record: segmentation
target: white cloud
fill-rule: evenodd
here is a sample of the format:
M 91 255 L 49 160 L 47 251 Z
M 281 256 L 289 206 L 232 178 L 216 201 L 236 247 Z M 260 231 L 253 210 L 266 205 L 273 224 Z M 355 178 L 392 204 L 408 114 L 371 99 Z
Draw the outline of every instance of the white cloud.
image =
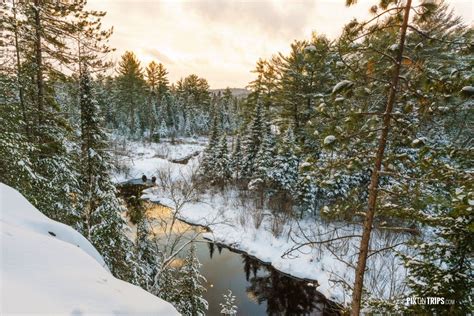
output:
M 268 58 L 279 51 L 288 52 L 292 40 L 309 38 L 312 31 L 334 38 L 339 34 L 342 26 L 355 16 L 361 18 L 367 15 L 368 8 L 374 1 L 360 0 L 358 5 L 348 8 L 344 6 L 345 0 L 300 0 L 292 1 L 260 0 L 256 1 L 206 0 L 183 1 L 123 0 L 89 0 L 88 7 L 109 12 L 104 19 L 104 25 L 114 26 L 115 31 L 111 39 L 111 45 L 117 48 L 116 59 L 126 50 L 133 50 L 145 65 L 152 60 L 157 60 L 165 64 L 172 82 L 191 73 L 205 77 L 213 88 L 234 87 L 245 87 L 254 76 L 250 73 L 259 57 Z M 447 1 L 453 4 L 458 14 L 462 14 L 465 20 L 472 22 L 474 4 L 469 0 Z

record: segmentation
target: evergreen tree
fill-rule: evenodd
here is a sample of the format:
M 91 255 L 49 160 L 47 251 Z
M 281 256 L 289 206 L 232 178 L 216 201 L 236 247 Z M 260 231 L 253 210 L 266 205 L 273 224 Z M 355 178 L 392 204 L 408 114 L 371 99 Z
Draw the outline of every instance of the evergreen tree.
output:
M 148 291 L 151 288 L 154 280 L 153 279 L 157 272 L 157 250 L 156 243 L 150 237 L 151 233 L 152 225 L 149 219 L 145 216 L 138 221 L 136 230 L 136 239 L 135 244 L 137 265 L 139 266 L 140 282 L 140 286 Z
M 235 304 L 235 297 L 229 289 L 227 294 L 223 294 L 224 302 L 225 303 L 220 303 L 221 309 L 220 313 L 224 315 L 235 316 L 237 313 L 237 307 Z
M 164 120 L 165 119 L 162 119 L 160 125 L 159 132 L 160 139 L 162 139 L 168 136 L 168 129 Z
M 178 309 L 179 304 L 185 304 L 181 301 L 183 300 L 182 294 L 181 281 L 179 271 L 172 267 L 166 267 L 159 275 L 159 279 L 156 288 L 152 288 L 150 291 L 154 294 L 166 301 L 171 303 Z
M 274 168 L 272 169 L 271 176 L 273 180 L 279 188 L 285 190 L 290 193 L 294 193 L 295 192 L 298 179 L 299 159 L 297 155 L 297 147 L 292 129 L 288 129 L 285 134 L 278 148 L 278 153 L 274 160 Z
M 175 306 L 182 315 L 196 316 L 194 315 L 205 315 L 205 313 L 208 308 L 208 302 L 203 297 L 205 289 L 200 283 L 207 280 L 200 274 L 199 269 L 201 265 L 196 256 L 194 243 L 192 244 L 188 253 L 180 270 L 180 274 L 179 278 L 180 282 L 179 286 L 180 292 L 180 298 L 179 303 Z
M 161 63 L 157 64 L 155 61 L 150 62 L 145 70 L 146 79 L 149 90 L 148 101 L 147 99 L 148 108 L 146 112 L 147 123 L 147 127 L 150 133 L 150 137 L 152 135 L 155 128 L 155 124 L 159 122 L 156 118 L 156 113 L 158 110 L 162 113 L 167 113 L 166 94 L 168 93 L 169 87 L 168 88 L 169 83 L 167 77 L 168 73 L 164 67 Z
M 297 194 L 298 207 L 300 211 L 300 217 L 303 217 L 304 214 L 315 214 L 317 209 L 318 195 L 318 188 L 315 182 L 316 175 L 314 173 L 313 164 L 315 163 L 310 160 L 307 160 L 301 164 L 298 171 Z
M 276 142 L 273 134 L 268 128 L 264 131 L 264 135 L 256 158 L 256 168 L 252 178 L 256 179 L 259 178 L 265 182 L 268 182 L 271 178 L 276 151 Z
M 367 164 L 360 156 L 364 152 L 373 157 L 373 148 L 377 148 L 373 165 L 366 206 L 359 204 L 355 209 L 363 208 L 367 210 L 364 217 L 364 226 L 354 284 L 352 311 L 354 315 L 359 313 L 362 298 L 363 278 L 369 250 L 370 235 L 374 224 L 383 218 L 400 219 L 407 225 L 411 225 L 410 220 L 413 212 L 406 212 L 410 207 L 419 210 L 431 207 L 425 194 L 430 195 L 438 190 L 429 185 L 431 181 L 407 180 L 424 178 L 424 173 L 420 173 L 428 161 L 422 153 L 428 138 L 423 139 L 424 124 L 434 124 L 436 103 L 452 103 L 455 98 L 442 98 L 441 94 L 447 95 L 457 85 L 442 74 L 454 69 L 443 55 L 453 58 L 461 54 L 464 41 L 456 23 L 435 21 L 437 9 L 446 12 L 437 2 L 423 1 L 417 10 L 413 12 L 411 1 L 400 3 L 380 1 L 379 5 L 371 7 L 372 13 L 380 18 L 363 22 L 353 21 L 345 29 L 339 45 L 344 64 L 351 70 L 349 80 L 342 81 L 333 88 L 334 106 L 352 106 L 351 114 L 345 113 L 346 120 L 341 129 L 345 135 L 336 138 L 340 141 L 346 138 L 347 142 L 338 146 L 352 152 L 346 157 L 343 169 L 353 168 L 352 174 L 359 173 Z M 429 154 L 435 162 L 440 156 L 429 149 Z M 392 10 L 401 10 L 399 15 L 391 15 Z M 433 37 L 428 33 L 435 29 L 438 34 Z M 425 60 L 427 55 L 437 60 Z M 431 41 L 439 37 L 443 41 Z M 370 29 L 370 35 L 364 32 Z M 437 23 L 440 27 L 433 28 Z
M 17 98 L 12 92 L 17 90 L 15 82 L 7 76 L 0 75 L 0 132 L 2 136 L 0 139 L 0 154 L 2 158 L 0 161 L 0 182 L 1 182 L 18 189 L 26 195 L 31 192 L 36 182 L 41 180 L 35 172 L 29 157 L 31 150 L 34 150 L 34 146 L 29 143 L 23 127 L 25 123 L 21 114 L 21 107 Z
M 472 228 L 474 217 L 472 211 L 473 197 L 472 185 L 469 187 L 465 186 L 456 188 L 452 195 L 452 205 L 442 206 L 432 214 L 425 214 L 425 222 L 433 227 L 433 235 L 427 240 L 414 241 L 412 244 L 416 250 L 416 256 L 402 255 L 409 272 L 408 284 L 412 291 L 407 296 L 422 298 L 431 297 L 439 297 L 445 300 L 444 304 L 435 305 L 431 304 L 414 304 L 406 307 L 411 313 L 426 314 L 448 314 L 453 315 L 469 313 L 472 309 L 472 297 L 470 297 L 474 282 L 472 266 L 474 238 Z
M 217 157 L 217 150 L 219 143 L 219 125 L 217 116 L 214 115 L 213 122 L 209 139 L 209 143 L 204 152 L 202 163 L 201 162 L 202 174 L 205 176 L 213 176 L 216 166 L 217 160 L 216 155 Z
M 247 178 L 251 178 L 256 170 L 256 160 L 258 152 L 260 148 L 265 131 L 264 116 L 263 110 L 263 106 L 259 103 L 257 105 L 253 114 L 253 117 L 248 128 L 247 134 L 244 141 L 245 155 L 242 164 L 242 176 Z
M 73 68 L 76 61 L 75 46 L 70 44 L 77 30 L 74 24 L 87 16 L 91 21 L 97 13 L 84 11 L 85 1 L 55 4 L 36 1 L 12 1 L 6 8 L 4 24 L 6 32 L 1 34 L 2 38 L 6 34 L 6 44 L 10 45 L 9 34 L 13 35 L 14 64 L 5 63 L 6 69 L 14 68 L 17 84 L 15 88 L 18 94 L 18 102 L 22 120 L 19 122 L 29 143 L 29 163 L 33 174 L 31 190 L 22 192 L 39 209 L 52 218 L 71 225 L 75 224 L 76 214 L 74 197 L 80 194 L 74 162 L 76 150 L 68 141 L 71 137 L 71 129 L 55 97 L 55 88 L 63 67 Z M 91 40 L 96 37 L 100 29 L 90 33 Z M 58 39 L 57 33 L 62 34 Z
M 227 136 L 225 133 L 221 138 L 217 148 L 216 149 L 215 165 L 214 166 L 213 174 L 222 184 L 230 179 L 232 175 L 229 157 L 228 153 Z
M 241 138 L 239 133 L 234 139 L 234 146 L 230 161 L 232 173 L 234 178 L 239 179 L 241 175 L 241 169 L 243 157 L 243 150 L 241 144 Z
M 145 82 L 140 64 L 134 53 L 127 51 L 122 55 L 118 65 L 117 87 L 118 89 L 118 105 L 120 110 L 126 113 L 127 124 L 133 134 L 139 130 L 140 126 L 136 126 L 145 121 L 146 113 L 144 110 L 144 92 Z
M 107 137 L 102 127 L 96 100 L 93 95 L 91 79 L 86 69 L 82 70 L 80 86 L 81 126 L 81 152 L 80 169 L 81 193 L 79 205 L 82 210 L 82 220 L 81 231 L 91 242 L 101 254 L 114 275 L 121 279 L 138 283 L 138 275 L 136 262 L 134 262 L 131 242 L 125 234 L 125 222 L 120 215 L 124 210 L 121 202 L 117 196 L 115 187 L 110 178 L 111 167 L 107 143 Z

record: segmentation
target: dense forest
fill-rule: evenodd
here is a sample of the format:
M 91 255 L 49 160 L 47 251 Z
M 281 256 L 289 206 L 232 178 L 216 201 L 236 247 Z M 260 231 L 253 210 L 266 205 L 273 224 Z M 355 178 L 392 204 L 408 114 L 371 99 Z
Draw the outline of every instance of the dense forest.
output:
M 336 40 L 315 33 L 310 39 L 293 41 L 289 54 L 275 52 L 271 59 L 259 59 L 254 70 L 255 78 L 248 86 L 249 95 L 235 96 L 230 89 L 217 92 L 211 90 L 206 79 L 192 74 L 174 83 L 169 82 L 166 66 L 155 61 L 143 66 L 130 48 L 115 65 L 110 62 L 113 49 L 107 44 L 113 29 L 103 29 L 101 21 L 106 12 L 85 10 L 86 2 L 11 1 L 3 3 L 2 13 L 0 95 L 0 181 L 17 189 L 49 217 L 73 227 L 90 240 L 104 258 L 113 274 L 173 303 L 183 315 L 203 315 L 207 307 L 200 282 L 199 265 L 191 246 L 181 268 L 157 264 L 157 258 L 167 259 L 151 241 L 149 226 L 143 218 L 135 219 L 141 233 L 134 241 L 128 237 L 123 213 L 127 206 L 119 195 L 110 175 L 115 169 L 112 140 L 176 143 L 183 138 L 207 137 L 208 145 L 200 157 L 200 168 L 192 181 L 217 194 L 235 189 L 253 203 L 252 216 L 262 216 L 257 210 L 268 210 L 281 221 L 308 220 L 359 226 L 358 234 L 339 237 L 355 239 L 357 248 L 353 284 L 347 284 L 352 303 L 342 306 L 344 312 L 359 315 L 361 309 L 386 312 L 465 314 L 472 310 L 474 228 L 472 207 L 474 196 L 472 185 L 473 107 L 473 28 L 467 26 L 441 1 L 382 0 L 370 8 L 371 16 L 367 21 L 350 21 Z M 390 252 L 400 260 L 408 271 L 405 280 L 408 290 L 401 296 L 388 299 L 377 296 L 364 286 L 364 274 L 371 256 L 380 252 Z M 375 230 L 402 234 L 410 252 L 399 251 L 395 244 L 379 249 L 371 247 L 371 236 Z M 457 303 L 448 305 L 407 305 L 403 299 L 413 297 L 442 297 Z M 331 238 L 308 240 L 308 244 L 331 243 Z M 229 315 L 236 314 L 231 305 Z

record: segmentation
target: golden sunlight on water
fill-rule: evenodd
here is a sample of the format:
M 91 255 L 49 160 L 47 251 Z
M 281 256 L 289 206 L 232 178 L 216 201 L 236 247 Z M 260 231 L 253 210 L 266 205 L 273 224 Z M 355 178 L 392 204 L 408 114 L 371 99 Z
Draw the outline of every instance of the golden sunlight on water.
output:
M 173 222 L 173 217 L 175 216 L 175 212 L 172 208 L 162 205 L 155 203 L 149 202 L 145 202 L 146 213 L 147 217 L 153 220 L 153 233 L 160 235 L 169 234 L 169 233 L 182 235 L 188 233 L 198 232 L 203 229 L 196 226 L 192 226 L 185 223 L 175 218 Z

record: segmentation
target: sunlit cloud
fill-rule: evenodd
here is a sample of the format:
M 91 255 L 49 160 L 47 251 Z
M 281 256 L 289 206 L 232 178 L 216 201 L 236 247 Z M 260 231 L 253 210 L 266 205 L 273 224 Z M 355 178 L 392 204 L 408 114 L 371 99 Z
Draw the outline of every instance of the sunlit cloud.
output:
M 144 66 L 153 60 L 163 63 L 169 72 L 169 80 L 173 82 L 192 73 L 205 77 L 213 88 L 234 87 L 245 87 L 253 78 L 252 70 L 258 58 L 269 58 L 277 52 L 288 52 L 292 41 L 310 38 L 312 31 L 335 39 L 340 33 L 343 25 L 355 17 L 360 19 L 368 16 L 368 8 L 376 1 L 370 0 L 359 0 L 358 5 L 346 9 L 344 0 L 317 0 L 275 1 L 269 0 L 247 1 L 213 0 L 175 1 L 131 0 L 89 0 L 88 8 L 107 11 L 107 15 L 104 19 L 104 25 L 115 27 L 110 43 L 118 49 L 114 56 L 116 61 L 125 50 L 131 50 L 135 52 Z M 472 24 L 474 4 L 471 0 L 454 0 L 449 2 L 454 8 L 456 13 L 461 15 L 466 23 Z
M 147 47 L 142 49 L 143 54 L 148 55 L 152 57 L 158 61 L 162 63 L 170 65 L 175 63 L 174 62 L 174 61 L 165 54 L 154 48 L 149 48 Z

